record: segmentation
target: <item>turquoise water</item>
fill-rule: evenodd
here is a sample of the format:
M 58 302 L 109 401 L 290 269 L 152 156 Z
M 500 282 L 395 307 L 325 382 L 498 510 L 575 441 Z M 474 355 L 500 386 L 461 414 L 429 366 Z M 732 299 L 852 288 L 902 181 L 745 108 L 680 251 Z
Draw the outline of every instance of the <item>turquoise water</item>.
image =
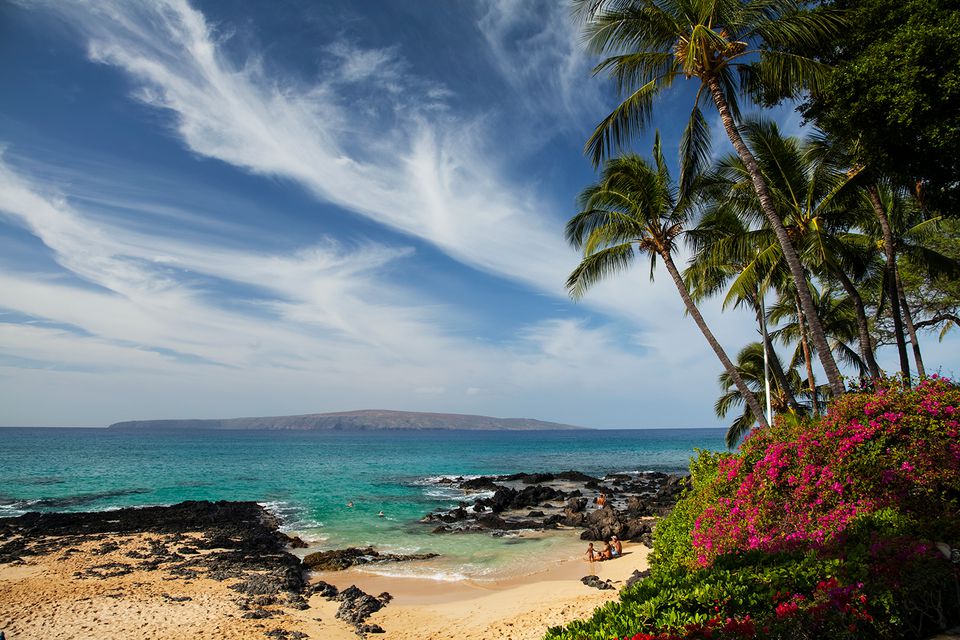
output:
M 465 575 L 478 578 L 511 561 L 519 546 L 541 545 L 537 552 L 548 552 L 561 543 L 552 536 L 523 536 L 499 539 L 484 534 L 438 536 L 416 521 L 432 509 L 453 507 L 462 496 L 459 490 L 435 484 L 437 477 L 576 469 L 595 475 L 621 471 L 684 471 L 695 448 L 722 450 L 723 429 L 514 432 L 431 431 L 333 432 L 262 431 L 129 433 L 96 429 L 32 429 L 0 428 L 0 516 L 32 511 L 102 510 L 124 506 L 173 503 L 190 499 L 261 501 L 283 519 L 284 529 L 301 535 L 314 546 L 324 548 L 369 544 L 385 550 L 439 552 L 445 560 L 418 566 L 395 565 L 396 570 L 438 577 Z M 382 509 L 387 518 L 376 517 Z

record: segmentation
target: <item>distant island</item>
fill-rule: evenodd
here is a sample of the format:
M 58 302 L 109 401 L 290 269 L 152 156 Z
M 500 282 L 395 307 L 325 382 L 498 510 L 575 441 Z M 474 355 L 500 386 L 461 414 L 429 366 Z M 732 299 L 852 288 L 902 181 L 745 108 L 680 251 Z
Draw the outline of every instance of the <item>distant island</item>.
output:
M 498 418 L 486 416 L 458 414 L 413 412 L 385 410 L 359 410 L 354 411 L 286 416 L 229 418 L 225 419 L 178 419 L 122 421 L 109 425 L 108 429 L 123 430 L 306 430 L 339 431 L 411 430 L 468 430 L 501 431 L 574 430 L 586 428 L 577 426 L 524 418 Z

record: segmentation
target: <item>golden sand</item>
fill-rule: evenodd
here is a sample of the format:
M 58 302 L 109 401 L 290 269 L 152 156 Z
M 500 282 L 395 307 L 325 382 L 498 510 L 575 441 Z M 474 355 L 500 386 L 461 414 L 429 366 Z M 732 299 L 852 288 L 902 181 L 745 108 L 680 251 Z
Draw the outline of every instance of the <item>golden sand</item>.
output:
M 89 569 L 113 563 L 131 563 L 127 553 L 148 550 L 150 540 L 164 537 L 152 533 L 110 537 L 120 548 L 103 556 L 92 553 L 103 544 L 102 538 L 74 544 L 75 553 L 60 549 L 40 556 L 24 556 L 24 564 L 0 565 L 0 628 L 9 640 L 85 640 L 264 639 L 270 631 L 300 632 L 315 640 L 351 640 L 357 637 L 352 628 L 334 617 L 339 604 L 315 595 L 309 599 L 310 609 L 298 610 L 284 606 L 265 607 L 276 614 L 269 619 L 246 619 L 242 596 L 229 588 L 231 582 L 171 575 L 163 570 L 136 570 L 125 575 L 110 576 L 110 568 L 94 570 L 104 578 L 90 576 Z M 369 636 L 387 640 L 476 639 L 537 640 L 549 627 L 589 615 L 595 607 L 617 597 L 617 590 L 602 591 L 582 585 L 579 578 L 593 573 L 620 588 L 633 571 L 647 568 L 647 547 L 627 544 L 622 558 L 592 565 L 584 559 L 554 561 L 536 557 L 543 569 L 518 577 L 490 582 L 440 582 L 432 580 L 375 576 L 356 569 L 310 576 L 312 581 L 323 580 L 342 589 L 354 584 L 373 596 L 388 590 L 395 599 L 366 622 L 380 625 L 387 633 Z

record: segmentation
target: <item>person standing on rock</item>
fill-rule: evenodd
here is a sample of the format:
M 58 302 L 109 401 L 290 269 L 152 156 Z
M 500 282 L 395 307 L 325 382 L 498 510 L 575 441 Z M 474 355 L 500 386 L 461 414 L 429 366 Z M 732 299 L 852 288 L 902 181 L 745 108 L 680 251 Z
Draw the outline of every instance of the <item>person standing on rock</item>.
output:
M 597 498 L 596 501 L 598 508 L 604 508 L 607 502 L 607 499 L 605 493 L 601 492 Z

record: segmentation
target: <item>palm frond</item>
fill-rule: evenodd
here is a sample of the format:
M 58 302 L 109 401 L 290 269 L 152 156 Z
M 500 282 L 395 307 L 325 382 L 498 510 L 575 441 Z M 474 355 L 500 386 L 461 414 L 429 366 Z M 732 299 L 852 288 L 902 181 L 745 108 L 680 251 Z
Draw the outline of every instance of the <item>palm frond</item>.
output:
M 585 152 L 591 159 L 595 167 L 600 165 L 604 158 L 614 154 L 619 150 L 634 136 L 646 127 L 651 119 L 653 102 L 662 87 L 655 78 L 641 86 L 616 107 L 598 126 L 585 145 Z
M 710 126 L 696 101 L 691 112 L 690 117 L 681 137 L 679 154 L 680 158 L 679 190 L 682 198 L 687 198 L 694 182 L 703 172 L 710 159 L 711 141 L 711 133 Z
M 636 255 L 632 244 L 626 243 L 606 248 L 584 258 L 567 279 L 566 287 L 570 296 L 575 300 L 580 300 L 591 286 L 608 277 L 622 272 L 630 266 Z
M 801 55 L 780 51 L 765 50 L 760 53 L 761 58 L 754 71 L 754 79 L 762 86 L 765 91 L 783 97 L 798 99 L 805 90 L 816 94 L 821 91 L 829 77 L 830 70 L 829 66 Z
M 816 52 L 827 43 L 833 42 L 842 34 L 848 23 L 849 12 L 821 7 L 815 11 L 785 11 L 774 20 L 758 20 L 747 35 L 756 37 L 763 41 L 766 46 L 771 48 L 797 50 L 805 52 Z
M 746 411 L 732 423 L 728 429 L 725 436 L 725 444 L 730 449 L 735 448 L 746 436 L 754 426 L 757 421 L 749 411 Z

